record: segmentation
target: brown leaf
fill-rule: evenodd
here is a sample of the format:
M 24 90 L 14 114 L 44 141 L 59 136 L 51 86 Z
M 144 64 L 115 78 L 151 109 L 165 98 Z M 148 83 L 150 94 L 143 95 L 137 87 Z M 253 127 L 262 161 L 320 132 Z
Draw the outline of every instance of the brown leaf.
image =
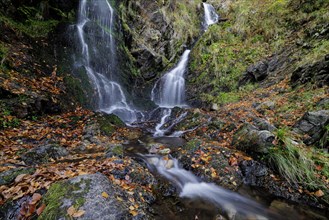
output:
M 68 208 L 67 213 L 69 216 L 73 216 L 73 214 L 77 211 L 73 205 L 72 206 Z
M 18 175 L 15 179 L 16 184 L 17 183 L 22 181 L 24 177 L 28 175 L 29 174 L 22 174 Z
M 41 213 L 42 213 L 46 206 L 47 205 L 43 204 L 36 210 L 36 212 L 38 215 L 39 217 Z
M 85 211 L 80 209 L 80 210 L 76 212 L 71 216 L 77 218 L 83 216 L 85 213 Z
M 31 200 L 30 204 L 36 204 L 42 197 L 42 195 L 38 193 L 34 193 L 32 197 L 32 202 Z

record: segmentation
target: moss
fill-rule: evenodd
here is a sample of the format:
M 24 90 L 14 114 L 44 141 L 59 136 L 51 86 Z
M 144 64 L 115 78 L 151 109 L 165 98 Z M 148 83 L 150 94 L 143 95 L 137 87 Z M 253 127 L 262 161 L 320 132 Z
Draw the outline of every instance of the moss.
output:
M 42 20 L 28 19 L 23 22 L 18 22 L 0 13 L 0 21 L 1 21 L 15 29 L 17 31 L 25 34 L 31 37 L 46 37 L 50 31 L 51 31 L 58 25 L 59 21 L 57 20 Z
M 87 106 L 89 105 L 89 101 L 88 101 L 83 89 L 82 86 L 81 80 L 78 79 L 70 75 L 66 75 L 64 78 L 64 82 L 66 87 L 66 90 L 74 100 L 83 106 Z
M 198 149 L 201 145 L 201 141 L 196 139 L 194 139 L 189 141 L 188 141 L 183 148 L 185 150 L 192 152 Z
M 113 150 L 111 150 L 114 155 L 118 156 L 122 156 L 123 154 L 123 147 L 119 145 L 116 146 L 111 149 Z
M 90 180 L 83 180 L 83 179 L 79 182 L 73 184 L 67 181 L 63 181 L 56 183 L 52 184 L 45 196 L 43 198 L 42 202 L 46 204 L 46 208 L 39 217 L 38 219 L 44 220 L 51 219 L 60 219 L 58 218 L 72 219 L 66 214 L 66 209 L 62 207 L 64 198 L 69 199 L 73 206 L 77 209 L 82 206 L 85 202 L 83 195 L 89 191 L 90 187 Z M 82 188 L 83 184 L 85 186 Z
M 120 127 L 125 125 L 123 121 L 117 116 L 113 114 L 108 114 L 110 115 L 104 114 L 103 115 L 99 115 L 97 118 L 97 121 L 99 125 L 101 131 L 104 135 L 108 135 L 108 136 L 112 135 L 116 128 L 117 127 L 119 126 Z
M 13 169 L 0 173 L 0 185 L 5 185 L 9 184 L 14 181 L 17 176 L 23 174 L 31 174 L 35 172 L 35 169 L 33 168 L 15 168 L 17 169 Z

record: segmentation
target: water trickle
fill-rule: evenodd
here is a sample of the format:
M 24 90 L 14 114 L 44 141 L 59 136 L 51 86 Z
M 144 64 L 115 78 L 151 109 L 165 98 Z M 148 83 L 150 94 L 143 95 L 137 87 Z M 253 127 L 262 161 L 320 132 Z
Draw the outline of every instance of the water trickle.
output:
M 174 158 L 166 158 L 155 155 L 141 155 L 151 170 L 154 170 L 171 182 L 176 186 L 180 193 L 180 197 L 195 200 L 199 200 L 207 203 L 211 206 L 215 206 L 216 208 L 220 208 L 223 212 L 222 214 L 226 215 L 230 219 L 234 219 L 234 216 L 244 217 L 250 217 L 253 219 L 267 219 L 269 214 L 263 206 L 252 200 L 244 197 L 238 194 L 215 185 L 216 184 L 202 182 L 192 173 L 180 167 L 178 161 Z
M 85 0 L 81 0 L 79 10 L 78 24 L 76 25 L 79 38 L 79 42 L 81 46 L 81 52 L 82 58 L 79 65 L 83 65 L 96 93 L 98 111 L 99 110 L 108 113 L 114 113 L 127 123 L 131 123 L 137 119 L 136 112 L 128 103 L 123 89 L 119 83 L 119 79 L 117 75 L 118 71 L 115 44 L 115 40 L 113 36 L 114 28 L 114 11 L 110 4 L 107 0 L 97 0 L 91 1 Z
M 216 12 L 215 8 L 211 5 L 207 3 L 203 3 L 204 10 L 205 16 L 205 29 L 209 28 L 207 27 L 218 22 L 219 18 L 219 16 Z
M 185 84 L 184 73 L 186 72 L 186 68 L 188 63 L 188 58 L 191 50 L 186 50 L 183 54 L 177 66 L 163 76 L 159 80 L 155 85 L 152 90 L 151 97 L 154 102 L 159 106 L 165 108 L 172 108 L 177 106 L 180 107 L 186 106 L 185 101 Z

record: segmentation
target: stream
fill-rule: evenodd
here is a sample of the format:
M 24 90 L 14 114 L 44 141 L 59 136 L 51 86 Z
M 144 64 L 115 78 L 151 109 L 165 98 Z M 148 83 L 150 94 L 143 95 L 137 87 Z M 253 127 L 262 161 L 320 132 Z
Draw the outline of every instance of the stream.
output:
M 157 176 L 173 186 L 179 198 L 171 198 L 159 195 L 160 197 L 154 206 L 155 215 L 169 219 L 216 219 L 219 214 L 228 219 L 301 219 L 302 215 L 295 209 L 285 203 L 278 202 L 280 207 L 271 207 L 264 197 L 265 193 L 255 195 L 252 190 L 245 186 L 237 193 L 223 188 L 212 183 L 205 182 L 191 172 L 183 168 L 179 161 L 170 155 L 165 156 L 150 152 L 145 146 L 145 142 L 142 137 L 140 140 L 129 143 L 125 146 L 127 155 L 132 156 L 143 163 Z M 104 0 L 93 1 L 81 0 L 78 21 L 76 28 L 79 38 L 81 59 L 75 65 L 84 67 L 94 88 L 97 99 L 98 110 L 109 114 L 113 113 L 120 117 L 126 124 L 131 125 L 144 115 L 133 106 L 127 99 L 127 91 L 121 86 L 119 76 L 115 75 L 117 68 L 116 62 L 115 40 L 112 35 L 115 18 L 115 13 L 108 1 Z M 191 49 L 187 49 L 182 55 L 180 60 L 175 67 L 163 74 L 155 84 L 150 95 L 152 101 L 159 107 L 152 112 L 161 112 L 156 118 L 157 122 L 153 128 L 145 128 L 148 135 L 146 139 L 150 139 L 154 142 L 169 145 L 173 148 L 184 145 L 185 140 L 180 137 L 184 132 L 172 130 L 174 126 L 179 123 L 186 117 L 186 112 L 176 116 L 172 116 L 174 107 L 189 108 L 185 102 L 185 81 L 184 76 L 187 70 Z M 218 22 L 219 16 L 211 4 L 203 3 L 205 17 L 203 24 L 205 32 L 209 26 Z M 92 25 L 99 27 L 92 29 Z M 254 198 L 260 198 L 257 202 Z M 149 117 L 154 113 L 150 112 Z

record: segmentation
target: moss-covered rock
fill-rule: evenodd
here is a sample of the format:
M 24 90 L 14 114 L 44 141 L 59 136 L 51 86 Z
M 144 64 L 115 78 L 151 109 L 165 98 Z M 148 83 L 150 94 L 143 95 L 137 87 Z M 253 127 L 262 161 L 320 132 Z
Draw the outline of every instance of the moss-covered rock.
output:
M 121 127 L 125 126 L 124 122 L 117 116 L 113 114 L 99 114 L 95 117 L 97 117 L 97 120 L 101 133 L 105 135 L 111 136 L 114 132 L 117 127 Z
M 7 185 L 13 182 L 18 175 L 25 174 L 31 174 L 35 172 L 35 169 L 33 168 L 16 168 L 3 172 L 0 173 L 0 185 Z
M 64 148 L 58 145 L 54 144 L 50 144 L 48 145 L 40 146 L 32 149 L 25 153 L 21 155 L 21 158 L 26 164 L 31 165 L 46 163 L 50 161 L 50 159 L 55 159 L 55 160 L 68 155 L 68 151 Z
M 127 207 L 126 207 L 116 199 L 117 192 L 115 187 L 111 183 L 106 176 L 99 174 L 93 174 L 89 175 L 83 175 L 63 181 L 52 184 L 47 193 L 42 200 L 47 206 L 38 219 L 71 219 L 67 212 L 68 208 L 72 206 L 77 210 L 83 210 L 84 214 L 78 219 L 127 219 L 129 214 Z M 104 196 L 105 193 L 108 196 Z

